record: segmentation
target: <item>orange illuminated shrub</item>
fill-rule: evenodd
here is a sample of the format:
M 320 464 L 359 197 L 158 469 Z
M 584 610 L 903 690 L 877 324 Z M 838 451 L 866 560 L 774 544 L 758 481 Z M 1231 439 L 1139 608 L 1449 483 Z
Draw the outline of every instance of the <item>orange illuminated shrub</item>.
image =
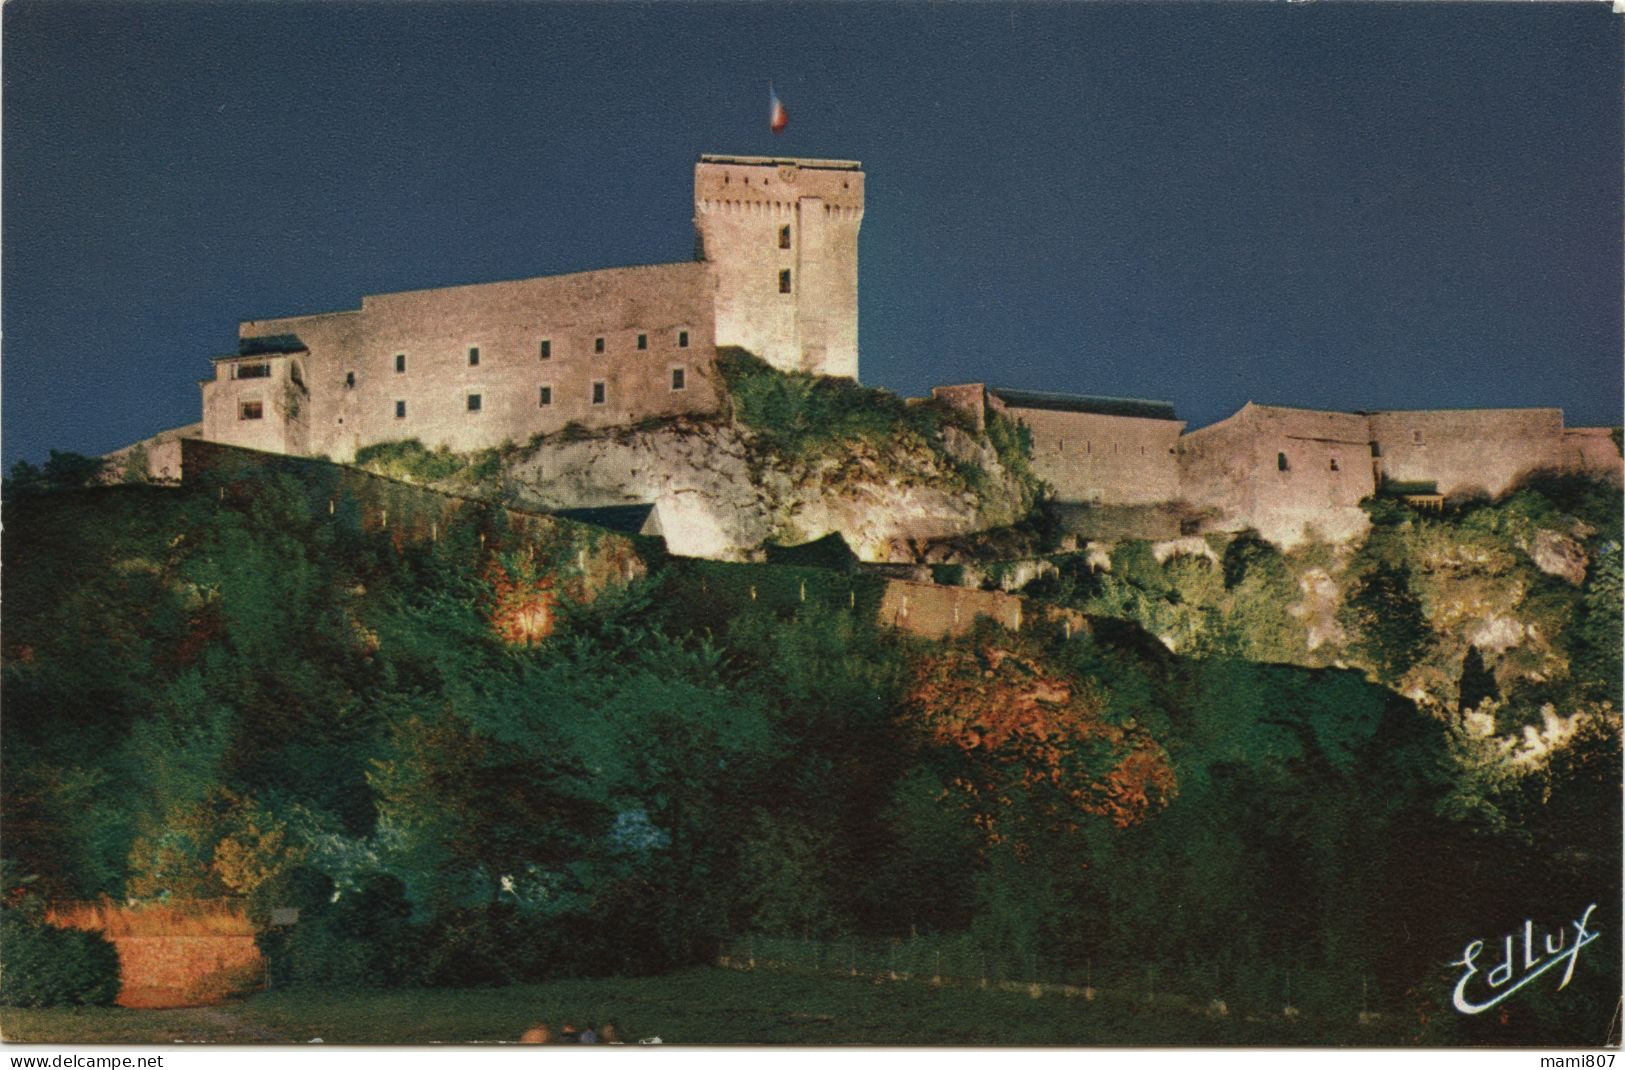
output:
M 1083 814 L 1104 816 L 1119 828 L 1136 824 L 1168 805 L 1177 794 L 1177 782 L 1166 751 L 1143 728 L 1115 724 L 1105 718 L 1105 698 L 1091 680 L 1079 680 L 1047 668 L 1038 661 L 992 644 L 950 648 L 917 661 L 906 693 L 909 713 L 929 743 L 957 748 L 969 758 L 968 773 L 956 782 L 992 843 L 1008 838 L 1011 813 L 1020 800 L 1029 819 L 1035 815 L 1051 829 L 1065 829 Z

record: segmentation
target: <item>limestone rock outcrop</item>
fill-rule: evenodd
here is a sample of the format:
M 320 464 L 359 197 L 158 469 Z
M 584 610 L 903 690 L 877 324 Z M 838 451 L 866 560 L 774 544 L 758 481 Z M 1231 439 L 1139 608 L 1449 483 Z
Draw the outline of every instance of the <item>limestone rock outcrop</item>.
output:
M 968 435 L 950 435 L 942 449 L 906 435 L 882 445 L 856 440 L 837 452 L 813 458 L 789 458 L 764 447 L 748 429 L 722 421 L 697 420 L 592 435 L 550 436 L 506 465 L 503 495 L 517 507 L 543 510 L 654 503 L 657 527 L 673 554 L 741 561 L 759 556 L 766 544 L 797 545 L 838 531 L 861 560 L 912 561 L 910 544 L 997 527 L 1019 520 L 1031 505 L 1030 491 L 1001 467 L 994 450 Z M 982 473 L 973 486 L 966 471 Z

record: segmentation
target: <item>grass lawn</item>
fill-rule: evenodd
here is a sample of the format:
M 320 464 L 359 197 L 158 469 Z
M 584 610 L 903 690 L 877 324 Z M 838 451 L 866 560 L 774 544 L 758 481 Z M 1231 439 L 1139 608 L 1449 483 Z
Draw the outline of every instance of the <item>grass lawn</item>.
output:
M 316 1037 L 335 1044 L 510 1043 L 535 1022 L 582 1025 L 613 1021 L 627 1041 L 659 1035 L 666 1043 L 698 1045 L 763 1044 L 1224 1046 L 1385 1045 L 1405 1042 L 1397 1023 L 1363 1029 L 1352 1023 L 1223 1020 L 1130 1001 L 1046 995 L 1037 999 L 1022 993 L 774 972 L 697 968 L 657 977 L 581 980 L 495 989 L 382 991 L 296 990 L 269 992 L 215 1007 L 169 1010 L 86 1008 L 74 1010 L 0 1009 L 0 1027 L 7 1042 L 80 1043 L 305 1043 Z

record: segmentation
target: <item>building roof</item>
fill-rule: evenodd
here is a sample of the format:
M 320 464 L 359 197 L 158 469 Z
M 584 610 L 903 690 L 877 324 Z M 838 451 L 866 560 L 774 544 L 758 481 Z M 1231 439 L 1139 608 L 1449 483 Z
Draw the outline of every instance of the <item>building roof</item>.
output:
M 804 168 L 857 171 L 861 169 L 861 162 L 849 160 L 785 157 L 770 157 L 726 154 L 701 154 L 700 162 L 707 163 L 770 166 L 793 165 Z
M 307 351 L 307 346 L 294 334 L 277 334 L 257 337 L 242 338 L 239 343 L 239 353 L 234 356 L 254 356 L 287 354 Z
M 637 534 L 641 532 L 654 508 L 653 503 L 616 506 L 577 508 L 551 510 L 552 515 L 565 519 L 628 534 Z
M 990 386 L 989 392 L 1009 406 L 1018 408 L 1077 412 L 1173 421 L 1177 419 L 1174 408 L 1170 403 L 1138 399 L 1015 390 Z

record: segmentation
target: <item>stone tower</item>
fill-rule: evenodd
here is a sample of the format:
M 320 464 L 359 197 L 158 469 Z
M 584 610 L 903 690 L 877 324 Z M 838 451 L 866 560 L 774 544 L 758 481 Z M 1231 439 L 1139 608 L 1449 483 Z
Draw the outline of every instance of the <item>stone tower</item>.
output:
M 862 165 L 855 161 L 709 155 L 702 155 L 695 171 L 695 221 L 703 259 L 711 264 L 715 281 L 716 344 L 742 346 L 780 369 L 858 378 L 857 257 L 864 202 Z

